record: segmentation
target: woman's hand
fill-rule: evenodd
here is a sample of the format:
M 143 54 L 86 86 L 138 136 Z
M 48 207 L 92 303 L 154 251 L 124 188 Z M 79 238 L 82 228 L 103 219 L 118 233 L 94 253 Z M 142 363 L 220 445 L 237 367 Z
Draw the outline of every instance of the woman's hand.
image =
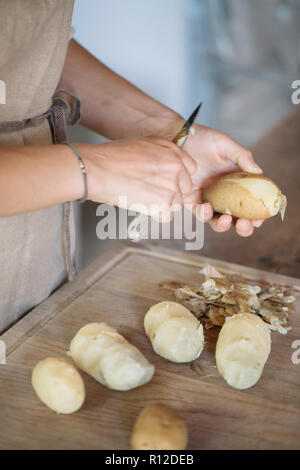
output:
M 82 155 L 87 169 L 88 191 L 88 198 L 97 202 L 103 202 L 113 205 L 134 210 L 166 220 L 170 219 L 170 209 L 172 205 L 177 204 L 183 205 L 185 197 L 192 203 L 197 203 L 198 191 L 193 191 L 193 185 L 191 177 L 197 170 L 197 165 L 191 157 L 168 139 L 161 137 L 147 137 L 142 139 L 132 140 L 123 140 L 106 143 L 99 145 L 76 144 Z M 119 197 L 127 197 L 127 204 Z
M 192 156 L 197 164 L 197 169 L 192 178 L 193 184 L 199 190 L 198 200 L 201 201 L 201 190 L 213 179 L 223 174 L 243 169 L 241 170 L 259 174 L 263 172 L 254 161 L 251 152 L 239 144 L 227 135 L 218 131 L 197 124 L 192 127 L 196 130 L 194 134 L 190 133 L 184 148 L 187 153 Z M 204 222 L 209 222 L 212 228 L 217 232 L 224 232 L 228 230 L 232 223 L 232 217 L 229 215 L 222 215 L 218 217 L 213 217 L 213 210 L 209 203 L 203 203 Z M 256 220 L 238 219 L 235 225 L 236 230 L 239 235 L 246 237 L 252 235 L 254 228 L 262 225 L 263 220 Z M 189 202 L 187 198 L 185 202 Z
M 75 41 L 70 40 L 59 88 L 67 89 L 80 99 L 82 106 L 81 124 L 111 139 L 136 138 L 152 135 L 163 135 L 170 139 L 175 136 L 184 122 L 181 116 L 145 94 L 101 63 Z M 185 190 L 189 190 L 190 178 L 182 166 L 183 153 L 168 145 L 165 140 L 154 140 L 146 138 L 144 140 L 120 141 L 97 146 L 85 146 L 81 153 L 88 155 L 88 171 L 89 197 L 97 201 L 103 201 L 103 194 L 107 202 L 115 204 L 118 194 L 128 195 L 129 201 L 148 203 L 153 200 L 166 202 L 173 198 L 181 200 L 182 196 L 175 174 L 189 182 Z M 199 125 L 195 125 L 196 133 L 189 136 L 184 149 L 197 162 L 197 171 L 193 178 L 196 188 L 183 202 L 200 202 L 201 190 L 209 179 L 240 168 L 254 172 L 260 171 L 254 166 L 251 153 L 226 135 Z M 210 204 L 204 204 L 200 211 L 205 208 L 205 221 L 209 220 L 214 230 L 221 232 L 230 229 L 232 217 L 224 214 L 217 219 L 212 219 L 212 210 Z M 236 230 L 240 236 L 250 236 L 253 232 L 253 228 L 261 225 L 262 221 L 250 221 L 240 218 L 236 223 Z M 172 159 L 172 168 L 168 166 Z

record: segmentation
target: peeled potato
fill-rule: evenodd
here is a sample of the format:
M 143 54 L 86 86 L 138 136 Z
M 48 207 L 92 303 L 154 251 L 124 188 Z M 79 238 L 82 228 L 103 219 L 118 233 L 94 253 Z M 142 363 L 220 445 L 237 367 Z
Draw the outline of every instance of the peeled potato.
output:
M 264 366 L 270 353 L 271 345 L 271 340 L 270 331 L 267 325 L 259 316 L 249 313 L 240 313 L 226 319 L 219 335 L 216 347 L 216 362 L 218 370 L 229 385 L 237 389 L 246 389 L 251 387 L 256 384 L 262 374 Z
M 81 328 L 73 339 L 70 345 L 70 354 L 77 366 L 89 374 L 101 383 L 114 390 L 129 390 L 147 383 L 152 377 L 154 372 L 154 368 L 137 348 L 132 345 L 112 327 L 104 323 L 90 323 Z
M 278 187 L 274 182 L 264 176 L 243 172 L 238 172 L 225 175 L 215 181 L 203 190 L 202 196 L 203 202 L 207 202 L 211 203 L 213 210 L 220 213 L 227 214 L 240 218 L 255 219 L 265 219 L 277 215 L 279 211 L 283 220 L 287 204 L 287 200 Z
M 182 305 L 175 302 L 168 301 L 159 303 L 151 307 L 144 317 L 144 325 L 145 331 L 152 344 L 154 351 L 161 356 L 171 361 L 179 363 L 192 361 L 199 357 L 204 347 L 204 341 L 203 326 L 189 310 Z
M 32 374 L 32 385 L 36 393 L 41 401 L 54 411 L 58 413 L 68 414 L 73 413 L 79 409 L 83 405 L 85 398 L 85 389 L 83 381 L 80 375 L 73 365 L 59 358 L 49 357 L 39 362 L 34 368 Z
M 134 450 L 185 450 L 187 443 L 187 429 L 183 420 L 172 410 L 164 405 L 157 404 L 148 406 L 141 411 L 135 423 L 131 438 L 131 448 Z

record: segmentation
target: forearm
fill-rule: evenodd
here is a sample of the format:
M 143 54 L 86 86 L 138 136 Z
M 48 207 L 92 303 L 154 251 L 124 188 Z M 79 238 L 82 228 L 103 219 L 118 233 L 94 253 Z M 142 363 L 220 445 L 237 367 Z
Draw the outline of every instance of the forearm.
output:
M 0 147 L 0 217 L 3 217 L 36 210 L 44 208 L 82 197 L 83 191 L 83 184 L 81 172 L 78 161 L 72 150 L 66 145 L 47 145 L 43 146 L 7 147 Z
M 70 91 L 81 100 L 81 123 L 87 127 L 111 139 L 134 138 L 156 134 L 163 135 L 167 133 L 174 134 L 179 130 L 182 121 L 180 116 L 168 108 L 147 95 L 123 78 L 108 68 L 89 53 L 75 41 L 71 40 L 69 44 L 67 55 L 59 86 Z

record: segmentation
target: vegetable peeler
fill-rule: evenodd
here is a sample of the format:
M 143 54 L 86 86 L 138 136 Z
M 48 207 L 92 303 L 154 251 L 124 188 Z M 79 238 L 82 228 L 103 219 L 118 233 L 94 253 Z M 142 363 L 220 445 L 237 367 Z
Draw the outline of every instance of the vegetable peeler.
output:
M 139 242 L 142 238 L 148 228 L 147 216 L 143 214 L 138 214 L 130 223 L 127 229 L 127 235 L 130 240 L 134 242 Z M 202 101 L 193 112 L 181 129 L 176 135 L 173 140 L 173 141 L 179 148 L 183 147 L 188 137 L 195 120 L 202 105 Z

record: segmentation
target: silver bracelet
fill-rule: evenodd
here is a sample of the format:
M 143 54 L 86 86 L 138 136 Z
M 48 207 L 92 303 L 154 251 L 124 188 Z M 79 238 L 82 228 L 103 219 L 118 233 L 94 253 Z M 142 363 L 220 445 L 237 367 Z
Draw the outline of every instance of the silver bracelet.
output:
M 82 173 L 83 177 L 84 189 L 84 194 L 82 198 L 77 200 L 78 202 L 83 203 L 87 200 L 88 193 L 87 184 L 87 179 L 86 168 L 83 160 L 77 148 L 71 143 L 65 141 L 61 143 L 67 145 L 68 145 L 73 151 L 78 159 Z

